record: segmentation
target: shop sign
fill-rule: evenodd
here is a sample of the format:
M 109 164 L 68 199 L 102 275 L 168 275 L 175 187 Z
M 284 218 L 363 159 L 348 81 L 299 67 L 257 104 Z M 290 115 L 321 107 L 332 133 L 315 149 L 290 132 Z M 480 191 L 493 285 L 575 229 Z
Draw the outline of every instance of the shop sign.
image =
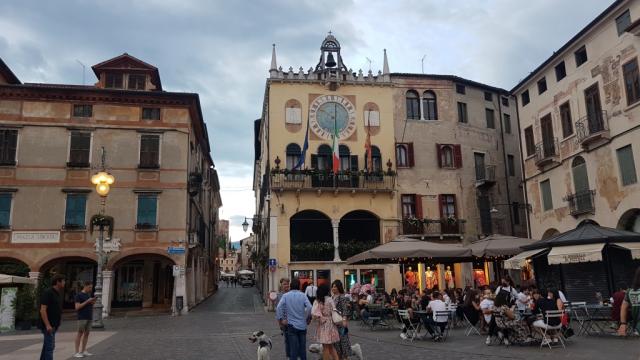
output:
M 33 243 L 60 243 L 60 231 L 13 231 L 11 241 L 13 243 L 26 243 L 24 244 Z
M 103 242 L 103 252 L 105 253 L 116 252 L 120 251 L 121 244 L 119 238 L 114 238 L 112 239 L 104 239 Z M 95 245 L 96 247 L 96 253 L 98 250 L 98 245 L 99 239 L 96 239 Z

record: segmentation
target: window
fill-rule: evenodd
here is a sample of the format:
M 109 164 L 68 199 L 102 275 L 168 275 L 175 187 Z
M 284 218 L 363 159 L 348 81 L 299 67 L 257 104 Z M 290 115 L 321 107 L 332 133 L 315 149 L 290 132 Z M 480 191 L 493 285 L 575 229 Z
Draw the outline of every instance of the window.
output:
M 396 162 L 398 167 L 414 167 L 414 158 L 413 143 L 400 143 L 396 145 Z
M 630 105 L 640 100 L 640 77 L 639 75 L 637 58 L 636 58 L 623 65 L 623 74 L 626 93 L 627 101 L 627 105 Z
M 532 156 L 535 152 L 535 144 L 533 131 L 533 127 L 529 125 L 529 127 L 525 129 L 525 141 L 527 156 Z
M 466 89 L 464 85 L 458 84 L 456 84 L 456 92 L 459 94 L 464 94 L 466 93 Z
M 385 290 L 385 278 L 384 273 L 385 275 L 384 269 L 360 269 L 360 283 L 365 284 L 371 284 L 377 291 L 381 293 Z
M 631 24 L 630 13 L 628 9 L 626 11 L 622 13 L 619 17 L 616 18 L 616 22 L 617 32 L 618 36 L 622 35 L 629 26 Z
M 506 114 L 503 114 L 504 129 L 505 133 L 510 134 L 511 134 L 512 131 L 511 126 L 510 115 Z
M 145 75 L 131 74 L 128 77 L 128 89 L 135 90 L 145 90 L 145 85 L 146 77 Z
M 622 185 L 624 186 L 637 183 L 637 177 L 632 147 L 632 145 L 628 145 L 623 147 L 616 150 L 620 172 Z
M 577 50 L 574 54 L 576 63 L 576 67 L 578 67 L 585 63 L 588 59 L 586 47 L 582 46 L 581 48 Z
M 515 164 L 515 159 L 514 155 L 507 154 L 507 162 L 508 172 L 509 176 L 514 176 L 516 175 Z
M 566 77 L 566 69 L 564 61 L 561 61 L 560 63 L 555 66 L 555 70 L 556 80 L 559 81 L 565 77 Z
M 563 139 L 573 134 L 573 126 L 570 105 L 571 104 L 567 101 L 559 107 L 560 114 L 563 134 Z
M 123 74 L 111 73 L 107 73 L 106 75 L 105 84 L 105 88 L 123 89 Z
M 521 96 L 522 106 L 526 106 L 530 101 L 530 99 L 528 89 L 521 94 Z
M 16 164 L 16 154 L 17 146 L 18 130 L 6 129 L 0 129 L 0 165 L 9 165 L 11 166 Z
M 298 167 L 301 157 L 301 149 L 299 145 L 295 144 L 289 144 L 286 149 L 286 168 L 290 170 L 294 170 L 293 169 Z
M 72 131 L 70 135 L 70 147 L 69 160 L 67 165 L 70 167 L 89 167 L 90 163 L 91 135 L 91 133 L 85 132 L 76 131 Z
M 84 104 L 75 104 L 77 105 L 73 105 L 73 117 L 92 117 L 92 105 Z
M 495 119 L 494 110 L 492 109 L 487 109 L 489 108 L 485 109 L 486 123 L 487 128 L 494 129 L 495 129 Z
M 157 194 L 141 194 L 138 196 L 137 213 L 137 221 L 136 228 L 141 229 L 153 229 L 157 228 Z
M 407 119 L 416 120 L 421 119 L 420 112 L 419 96 L 417 92 L 413 90 L 409 90 L 406 94 L 406 103 Z
M 513 219 L 514 225 L 519 225 L 520 223 L 520 205 L 518 202 L 514 202 L 512 203 L 512 207 Z
M 402 214 L 403 218 L 412 218 L 416 217 L 416 202 L 415 200 L 416 196 L 414 195 L 403 195 L 401 196 L 402 208 Z
M 372 146 L 371 150 L 372 154 L 371 158 L 372 162 L 372 167 L 371 171 L 376 172 L 381 172 L 382 170 L 382 160 L 381 153 L 378 147 L 376 146 Z M 368 156 L 368 154 L 365 150 L 365 160 Z
M 160 120 L 160 108 L 143 108 L 142 111 L 142 119 L 145 120 Z
M 13 194 L 9 193 L 0 193 L 0 229 L 7 229 L 10 227 L 11 207 Z
M 492 101 L 493 99 L 493 94 L 490 92 L 484 92 L 484 97 L 485 101 Z
M 537 83 L 539 94 L 540 94 L 544 93 L 547 89 L 546 78 L 544 77 L 537 82 Z
M 446 168 L 453 169 L 462 167 L 462 162 L 461 145 L 457 144 L 436 144 L 437 149 L 438 165 L 441 168 Z
M 541 192 L 542 202 L 543 211 L 547 211 L 553 209 L 552 195 L 551 192 L 550 182 L 548 179 L 541 182 L 540 183 L 540 188 Z
M 503 106 L 508 107 L 509 107 L 509 99 L 507 97 L 503 97 L 501 98 L 502 104 Z
M 159 168 L 159 159 L 160 139 L 160 135 L 141 135 L 140 140 L 140 156 L 139 167 L 142 168 L 156 169 Z
M 86 202 L 87 194 L 82 194 L 69 193 L 67 196 L 64 229 L 78 229 L 85 228 L 85 222 Z
M 487 174 L 485 162 L 485 154 L 483 153 L 474 152 L 475 171 L 476 175 L 476 180 L 478 181 L 482 181 L 487 179 Z
M 458 119 L 460 123 L 468 123 L 467 104 L 462 102 L 458 102 L 457 104 L 458 110 Z
M 339 170 L 342 171 L 346 171 L 350 170 L 351 166 L 351 158 L 350 149 L 345 145 L 339 145 L 339 164 L 340 162 Z M 354 170 L 357 170 L 357 166 L 356 169 Z
M 435 93 L 431 91 L 425 91 L 423 95 L 423 102 L 424 120 L 437 120 L 438 117 L 437 112 L 437 106 Z
M 448 145 L 444 145 L 440 147 L 439 157 L 440 165 L 441 168 L 453 168 L 454 166 L 454 161 L 453 150 L 452 146 Z

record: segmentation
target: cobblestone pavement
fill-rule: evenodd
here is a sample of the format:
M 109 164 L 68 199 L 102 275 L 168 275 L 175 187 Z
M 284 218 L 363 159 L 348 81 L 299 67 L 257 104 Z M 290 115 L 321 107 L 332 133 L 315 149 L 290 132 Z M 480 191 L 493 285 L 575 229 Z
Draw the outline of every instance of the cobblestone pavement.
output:
M 194 309 L 187 315 L 178 317 L 162 316 L 137 317 L 109 319 L 105 321 L 106 329 L 104 338 L 97 344 L 90 338 L 90 351 L 95 354 L 91 359 L 208 359 L 235 360 L 256 359 L 256 347 L 247 340 L 250 333 L 256 330 L 262 330 L 271 335 L 274 346 L 271 353 L 272 359 L 284 359 L 283 342 L 275 323 L 273 313 L 265 313 L 255 288 L 227 288 L 223 286 L 216 294 Z M 640 359 L 640 339 L 577 337 L 565 349 L 541 350 L 536 347 L 523 347 L 485 346 L 483 337 L 475 336 L 465 337 L 463 330 L 454 330 L 447 343 L 435 343 L 428 341 L 403 342 L 399 337 L 399 331 L 395 329 L 372 331 L 353 323 L 350 328 L 353 342 L 362 344 L 366 359 L 416 359 L 429 358 L 464 359 L 545 359 L 551 355 L 555 359 L 590 359 L 608 357 L 618 360 Z M 27 359 L 25 347 L 39 343 L 39 337 L 32 335 L 14 335 L 10 337 L 0 336 L 0 359 Z M 56 359 L 69 358 L 72 354 L 67 346 L 59 346 L 56 350 Z M 68 321 L 61 329 L 62 334 L 73 332 L 73 321 Z M 308 340 L 313 338 L 313 329 L 309 330 Z

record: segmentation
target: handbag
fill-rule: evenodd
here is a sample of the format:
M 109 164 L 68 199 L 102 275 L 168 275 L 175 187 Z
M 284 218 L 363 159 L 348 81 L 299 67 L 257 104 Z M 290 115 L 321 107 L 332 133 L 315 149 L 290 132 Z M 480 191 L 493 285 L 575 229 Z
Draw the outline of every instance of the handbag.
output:
M 341 314 L 335 309 L 332 312 L 332 319 L 333 323 L 337 325 L 341 325 L 343 321 L 343 318 Z

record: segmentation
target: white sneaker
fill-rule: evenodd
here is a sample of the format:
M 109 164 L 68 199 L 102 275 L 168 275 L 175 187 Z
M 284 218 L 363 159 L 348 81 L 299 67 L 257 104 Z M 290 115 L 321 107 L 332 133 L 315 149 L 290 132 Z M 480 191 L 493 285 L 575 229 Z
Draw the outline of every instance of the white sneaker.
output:
M 505 338 L 503 341 L 503 343 L 504 345 L 509 346 L 510 344 L 509 340 Z
M 76 353 L 72 356 L 75 358 L 84 358 L 84 357 L 83 353 L 77 352 L 79 353 Z
M 400 337 L 404 340 L 406 340 L 408 338 L 406 334 L 407 333 L 400 333 Z
M 540 345 L 545 346 L 546 346 L 552 343 L 551 342 L 549 339 L 543 339 L 542 344 Z
M 491 343 L 491 336 L 488 336 L 486 339 L 485 343 L 486 345 L 490 345 Z
M 85 356 L 92 356 L 93 354 L 85 350 L 82 354 Z

